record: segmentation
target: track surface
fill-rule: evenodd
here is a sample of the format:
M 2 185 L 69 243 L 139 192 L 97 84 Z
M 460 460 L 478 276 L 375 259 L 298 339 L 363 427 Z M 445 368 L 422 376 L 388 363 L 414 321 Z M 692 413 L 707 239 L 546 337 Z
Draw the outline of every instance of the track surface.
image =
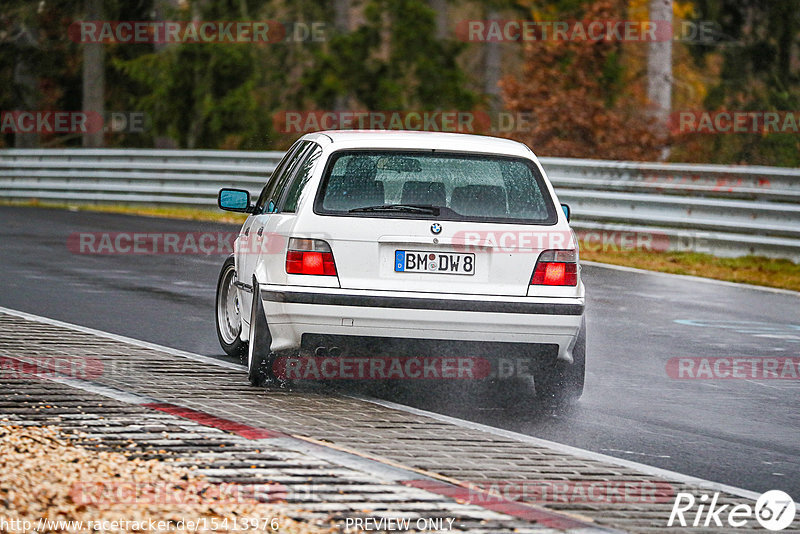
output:
M 781 489 L 796 497 L 800 496 L 800 380 L 674 380 L 664 370 L 668 358 L 689 356 L 730 357 L 798 356 L 800 352 L 800 297 L 648 273 L 627 272 L 595 266 L 583 266 L 588 298 L 589 357 L 586 395 L 572 413 L 557 415 L 548 413 L 510 414 L 483 397 L 467 403 L 456 395 L 412 388 L 391 394 L 391 400 L 634 461 L 756 491 Z M 236 227 L 207 223 L 45 209 L 0 207 L 0 267 L 3 277 L 0 305 L 202 354 L 221 356 L 214 331 L 214 290 L 222 255 L 79 255 L 67 250 L 67 237 L 74 232 L 135 232 L 234 231 Z

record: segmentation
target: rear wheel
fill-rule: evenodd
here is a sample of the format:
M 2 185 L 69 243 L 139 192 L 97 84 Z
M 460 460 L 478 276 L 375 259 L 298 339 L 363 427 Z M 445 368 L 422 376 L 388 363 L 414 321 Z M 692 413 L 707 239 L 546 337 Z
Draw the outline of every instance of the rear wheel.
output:
M 263 386 L 272 375 L 270 367 L 271 357 L 271 345 L 272 341 L 258 286 L 254 279 L 250 323 L 247 366 L 248 370 L 248 379 L 251 384 L 258 387 Z
M 554 366 L 544 370 L 543 374 L 535 379 L 536 396 L 542 401 L 549 404 L 562 405 L 574 403 L 581 397 L 584 389 L 585 373 L 586 339 L 586 326 L 584 317 L 572 352 L 573 363 L 558 361 Z
M 237 288 L 235 287 L 236 277 L 234 258 L 230 256 L 225 260 L 219 276 L 216 293 L 216 330 L 220 344 L 226 354 L 239 358 L 244 364 L 244 358 L 247 353 L 247 343 L 241 340 L 240 335 L 242 326 L 240 304 Z

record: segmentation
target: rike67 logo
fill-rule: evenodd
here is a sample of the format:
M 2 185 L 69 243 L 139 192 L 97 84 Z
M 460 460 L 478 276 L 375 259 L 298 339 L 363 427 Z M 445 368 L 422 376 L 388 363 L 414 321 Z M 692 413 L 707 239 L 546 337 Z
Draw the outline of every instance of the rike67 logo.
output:
M 729 527 L 734 528 L 747 526 L 753 517 L 764 528 L 771 531 L 782 531 L 792 524 L 796 513 L 796 506 L 792 498 L 785 492 L 778 490 L 771 490 L 762 494 L 757 500 L 754 507 L 747 504 L 720 503 L 720 493 L 716 492 L 711 498 L 708 494 L 703 494 L 698 498 L 689 493 L 681 492 L 677 494 L 667 524 L 668 528 L 674 525 L 698 527 Z

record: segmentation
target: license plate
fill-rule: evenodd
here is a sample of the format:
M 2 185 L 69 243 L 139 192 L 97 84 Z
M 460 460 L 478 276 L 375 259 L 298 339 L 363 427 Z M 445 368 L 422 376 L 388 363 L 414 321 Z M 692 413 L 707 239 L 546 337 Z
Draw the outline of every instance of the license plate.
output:
M 396 250 L 394 268 L 395 272 L 421 272 L 446 274 L 473 275 L 475 267 L 475 253 L 444 253 L 404 250 Z

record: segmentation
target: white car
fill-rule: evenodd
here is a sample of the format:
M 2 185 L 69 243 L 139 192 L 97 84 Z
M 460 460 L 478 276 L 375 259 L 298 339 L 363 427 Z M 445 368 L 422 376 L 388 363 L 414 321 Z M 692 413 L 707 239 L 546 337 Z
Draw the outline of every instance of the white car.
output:
M 217 330 L 222 347 L 229 355 L 247 355 L 249 381 L 256 386 L 277 378 L 419 378 L 424 379 L 471 378 L 527 385 L 537 397 L 561 401 L 578 399 L 583 390 L 585 366 L 585 299 L 575 233 L 569 228 L 569 207 L 560 204 L 536 156 L 523 144 L 506 139 L 460 134 L 395 131 L 324 131 L 305 135 L 288 150 L 253 205 L 246 190 L 222 189 L 217 202 L 222 209 L 249 213 L 236 242 L 235 253 L 224 263 L 217 288 Z

